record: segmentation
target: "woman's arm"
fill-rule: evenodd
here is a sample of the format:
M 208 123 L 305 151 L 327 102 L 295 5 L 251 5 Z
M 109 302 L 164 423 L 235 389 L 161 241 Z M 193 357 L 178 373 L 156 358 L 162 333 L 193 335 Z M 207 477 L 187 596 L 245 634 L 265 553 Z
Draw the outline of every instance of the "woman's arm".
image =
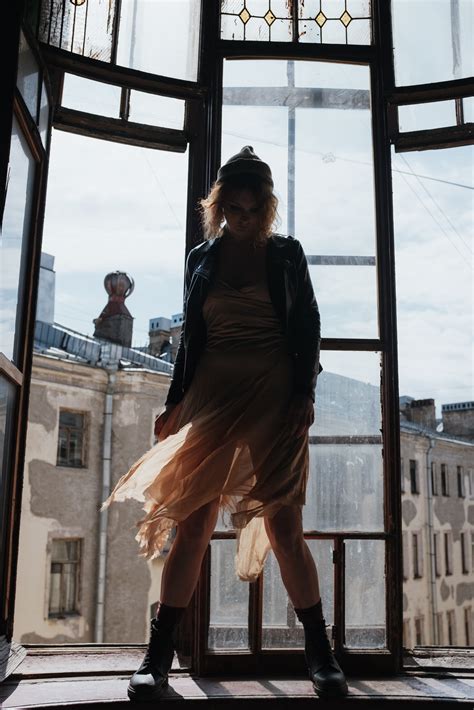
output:
M 307 394 L 314 402 L 315 396 L 315 390 L 317 377 L 321 369 L 319 362 L 321 332 L 320 315 L 309 272 L 307 260 L 300 242 L 296 240 L 295 264 L 297 272 L 298 284 L 293 314 L 293 335 L 295 339 L 297 358 L 295 373 L 295 391 L 299 394 Z

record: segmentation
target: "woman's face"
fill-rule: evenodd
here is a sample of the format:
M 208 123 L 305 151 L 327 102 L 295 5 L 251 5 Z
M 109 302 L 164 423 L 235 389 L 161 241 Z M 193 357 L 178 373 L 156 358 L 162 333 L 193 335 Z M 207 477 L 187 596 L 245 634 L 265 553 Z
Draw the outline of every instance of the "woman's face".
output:
M 245 238 L 256 234 L 260 226 L 261 212 L 262 207 L 261 203 L 257 202 L 255 195 L 248 189 L 236 190 L 230 191 L 223 201 L 222 210 L 229 232 L 237 237 Z

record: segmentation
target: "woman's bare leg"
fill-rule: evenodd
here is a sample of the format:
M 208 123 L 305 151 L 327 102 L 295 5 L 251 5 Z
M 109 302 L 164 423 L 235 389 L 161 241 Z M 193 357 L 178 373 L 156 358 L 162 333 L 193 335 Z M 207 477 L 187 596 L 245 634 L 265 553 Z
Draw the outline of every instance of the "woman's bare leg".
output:
M 274 553 L 278 562 L 283 582 L 294 607 L 303 609 L 312 606 L 318 602 L 320 598 L 319 582 L 316 565 L 303 536 L 302 515 L 301 505 L 282 506 L 282 508 L 271 518 L 265 518 L 265 527 Z
M 177 533 L 165 563 L 162 575 L 161 586 L 161 602 L 172 607 L 186 607 L 189 603 L 197 583 L 203 558 L 216 523 L 219 506 L 219 499 L 215 499 L 195 511 L 185 520 L 179 523 L 177 527 Z

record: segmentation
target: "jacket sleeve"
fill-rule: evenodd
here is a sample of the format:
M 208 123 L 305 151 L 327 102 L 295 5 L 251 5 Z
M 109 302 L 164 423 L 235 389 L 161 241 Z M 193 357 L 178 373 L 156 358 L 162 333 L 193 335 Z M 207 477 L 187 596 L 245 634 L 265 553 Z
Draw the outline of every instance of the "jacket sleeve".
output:
M 192 260 L 192 250 L 188 255 L 185 268 L 185 283 L 183 305 L 183 318 L 179 342 L 170 385 L 165 405 L 179 403 L 183 397 L 183 382 L 185 358 L 185 352 L 184 335 L 187 312 L 187 301 L 190 285 L 192 273 L 192 268 L 191 264 Z
M 320 315 L 309 272 L 307 260 L 300 242 L 296 240 L 296 247 L 295 264 L 297 272 L 298 282 L 293 315 L 293 335 L 295 339 L 297 361 L 295 371 L 295 391 L 309 395 L 314 401 L 317 376 L 322 369 L 319 362 L 321 333 Z

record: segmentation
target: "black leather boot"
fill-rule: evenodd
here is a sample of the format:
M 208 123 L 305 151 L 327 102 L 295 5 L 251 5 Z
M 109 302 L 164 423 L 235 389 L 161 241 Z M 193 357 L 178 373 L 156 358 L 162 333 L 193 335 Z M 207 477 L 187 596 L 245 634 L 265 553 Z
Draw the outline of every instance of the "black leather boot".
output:
M 151 620 L 150 640 L 142 663 L 130 680 L 127 693 L 130 700 L 146 702 L 157 699 L 162 696 L 163 692 L 168 687 L 168 674 L 171 668 L 174 654 L 173 632 L 183 613 L 185 608 L 172 607 L 160 603 L 156 618 Z
M 334 656 L 326 631 L 325 621 L 322 615 L 321 600 L 315 605 L 305 609 L 295 609 L 295 613 L 303 625 L 305 636 L 305 657 L 311 679 L 315 690 L 319 697 L 328 698 L 341 697 L 346 695 L 348 691 L 347 683 L 343 672 Z

